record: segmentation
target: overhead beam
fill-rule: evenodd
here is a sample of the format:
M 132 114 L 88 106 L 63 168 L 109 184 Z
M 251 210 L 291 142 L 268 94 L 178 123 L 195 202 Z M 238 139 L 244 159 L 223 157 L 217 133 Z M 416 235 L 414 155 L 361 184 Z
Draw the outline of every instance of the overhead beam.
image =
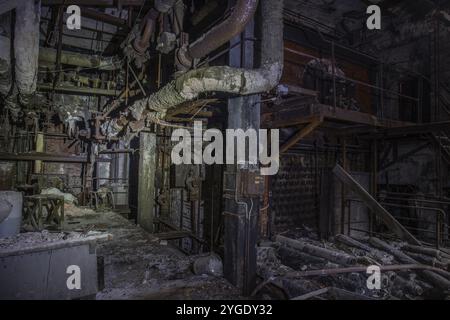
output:
M 418 245 L 422 245 L 420 241 L 419 241 L 402 225 L 377 201 L 346 171 L 339 165 L 336 165 L 333 170 L 334 175 L 347 187 L 360 197 L 363 202 L 370 210 L 381 218 L 381 219 L 388 227 L 390 229 L 403 239 L 410 243 Z
M 377 132 L 369 136 L 372 138 L 383 138 L 398 137 L 410 135 L 438 132 L 444 130 L 450 129 L 450 121 L 444 121 L 440 122 L 428 123 L 413 125 L 401 126 L 377 130 Z
M 300 130 L 284 144 L 282 145 L 280 149 L 280 153 L 284 153 L 290 149 L 290 148 L 296 144 L 302 139 L 308 135 L 318 127 L 322 124 L 323 120 L 320 118 L 314 120 L 310 123 Z
M 81 15 L 84 17 L 104 22 L 108 24 L 127 29 L 129 29 L 127 21 L 118 17 L 91 9 L 83 8 L 81 11 Z
M 40 84 L 38 84 L 38 90 L 45 91 L 50 91 L 55 90 L 55 92 L 67 93 L 68 94 L 90 95 L 113 96 L 117 96 L 120 91 L 118 90 L 110 90 L 97 88 L 81 87 L 66 87 L 58 86 L 54 88 L 50 85 Z

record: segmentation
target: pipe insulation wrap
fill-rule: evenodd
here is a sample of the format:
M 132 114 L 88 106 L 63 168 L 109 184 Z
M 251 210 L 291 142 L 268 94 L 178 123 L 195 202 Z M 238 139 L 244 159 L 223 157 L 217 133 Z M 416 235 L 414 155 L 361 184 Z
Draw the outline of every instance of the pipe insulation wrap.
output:
M 156 119 L 164 119 L 166 111 L 183 103 L 197 98 L 202 94 L 210 92 L 222 92 L 240 95 L 248 95 L 266 92 L 271 90 L 279 83 L 283 69 L 284 50 L 283 33 L 283 1 L 261 0 L 262 26 L 261 68 L 256 69 L 247 69 L 224 66 L 215 66 L 191 70 L 172 81 L 158 91 L 147 98 L 134 102 L 129 109 L 131 115 L 136 121 L 141 121 L 147 116 Z M 123 128 L 115 119 L 103 126 L 103 132 L 110 137 L 117 136 Z
M 36 90 L 38 64 L 39 50 L 39 34 L 40 12 L 41 8 L 40 1 L 30 0 L 26 0 L 19 3 L 16 9 L 15 37 L 14 42 L 15 56 L 16 60 L 15 69 L 16 84 L 19 91 L 20 102 L 26 104 L 30 95 L 32 95 Z
M 12 79 L 11 64 L 11 24 L 10 13 L 6 13 L 0 16 L 0 96 L 6 96 L 10 92 Z
M 259 0 L 237 0 L 237 2 L 229 17 L 203 35 L 189 46 L 188 53 L 190 59 L 200 59 L 230 41 L 234 37 L 242 33 L 249 22 L 254 16 L 258 5 Z

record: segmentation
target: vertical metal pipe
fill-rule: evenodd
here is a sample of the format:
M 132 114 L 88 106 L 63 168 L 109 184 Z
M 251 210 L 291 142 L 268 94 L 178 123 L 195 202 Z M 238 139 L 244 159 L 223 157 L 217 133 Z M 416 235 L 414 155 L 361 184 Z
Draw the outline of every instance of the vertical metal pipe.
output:
M 38 152 L 44 152 L 44 135 L 42 132 L 38 132 L 36 135 L 36 146 L 35 151 Z M 42 161 L 40 160 L 35 160 L 34 167 L 34 173 L 38 174 L 41 173 L 42 173 Z

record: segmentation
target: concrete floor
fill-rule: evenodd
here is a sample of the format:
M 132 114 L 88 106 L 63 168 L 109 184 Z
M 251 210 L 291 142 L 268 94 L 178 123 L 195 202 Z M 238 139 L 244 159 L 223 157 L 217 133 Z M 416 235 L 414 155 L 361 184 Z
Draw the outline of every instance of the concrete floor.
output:
M 113 212 L 97 212 L 87 209 L 70 206 L 66 208 L 66 219 L 64 229 L 71 231 L 104 231 L 113 235 L 113 240 L 97 245 L 97 255 L 104 257 L 105 270 L 104 268 L 105 289 L 98 293 L 96 298 L 101 300 L 116 299 L 216 299 L 242 299 L 238 290 L 223 278 L 204 275 L 195 275 L 192 271 L 192 263 L 196 257 L 186 255 L 171 245 L 161 245 L 157 239 L 120 215 Z

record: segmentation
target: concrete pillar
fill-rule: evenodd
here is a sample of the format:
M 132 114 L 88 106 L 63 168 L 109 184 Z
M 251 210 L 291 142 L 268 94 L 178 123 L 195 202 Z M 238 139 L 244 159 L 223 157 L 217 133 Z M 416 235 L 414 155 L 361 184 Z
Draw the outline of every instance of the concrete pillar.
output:
M 151 233 L 154 233 L 154 214 L 155 192 L 156 153 L 156 133 L 142 132 L 140 134 L 140 147 L 139 149 L 140 153 L 138 187 L 138 207 L 137 222 L 142 228 Z

